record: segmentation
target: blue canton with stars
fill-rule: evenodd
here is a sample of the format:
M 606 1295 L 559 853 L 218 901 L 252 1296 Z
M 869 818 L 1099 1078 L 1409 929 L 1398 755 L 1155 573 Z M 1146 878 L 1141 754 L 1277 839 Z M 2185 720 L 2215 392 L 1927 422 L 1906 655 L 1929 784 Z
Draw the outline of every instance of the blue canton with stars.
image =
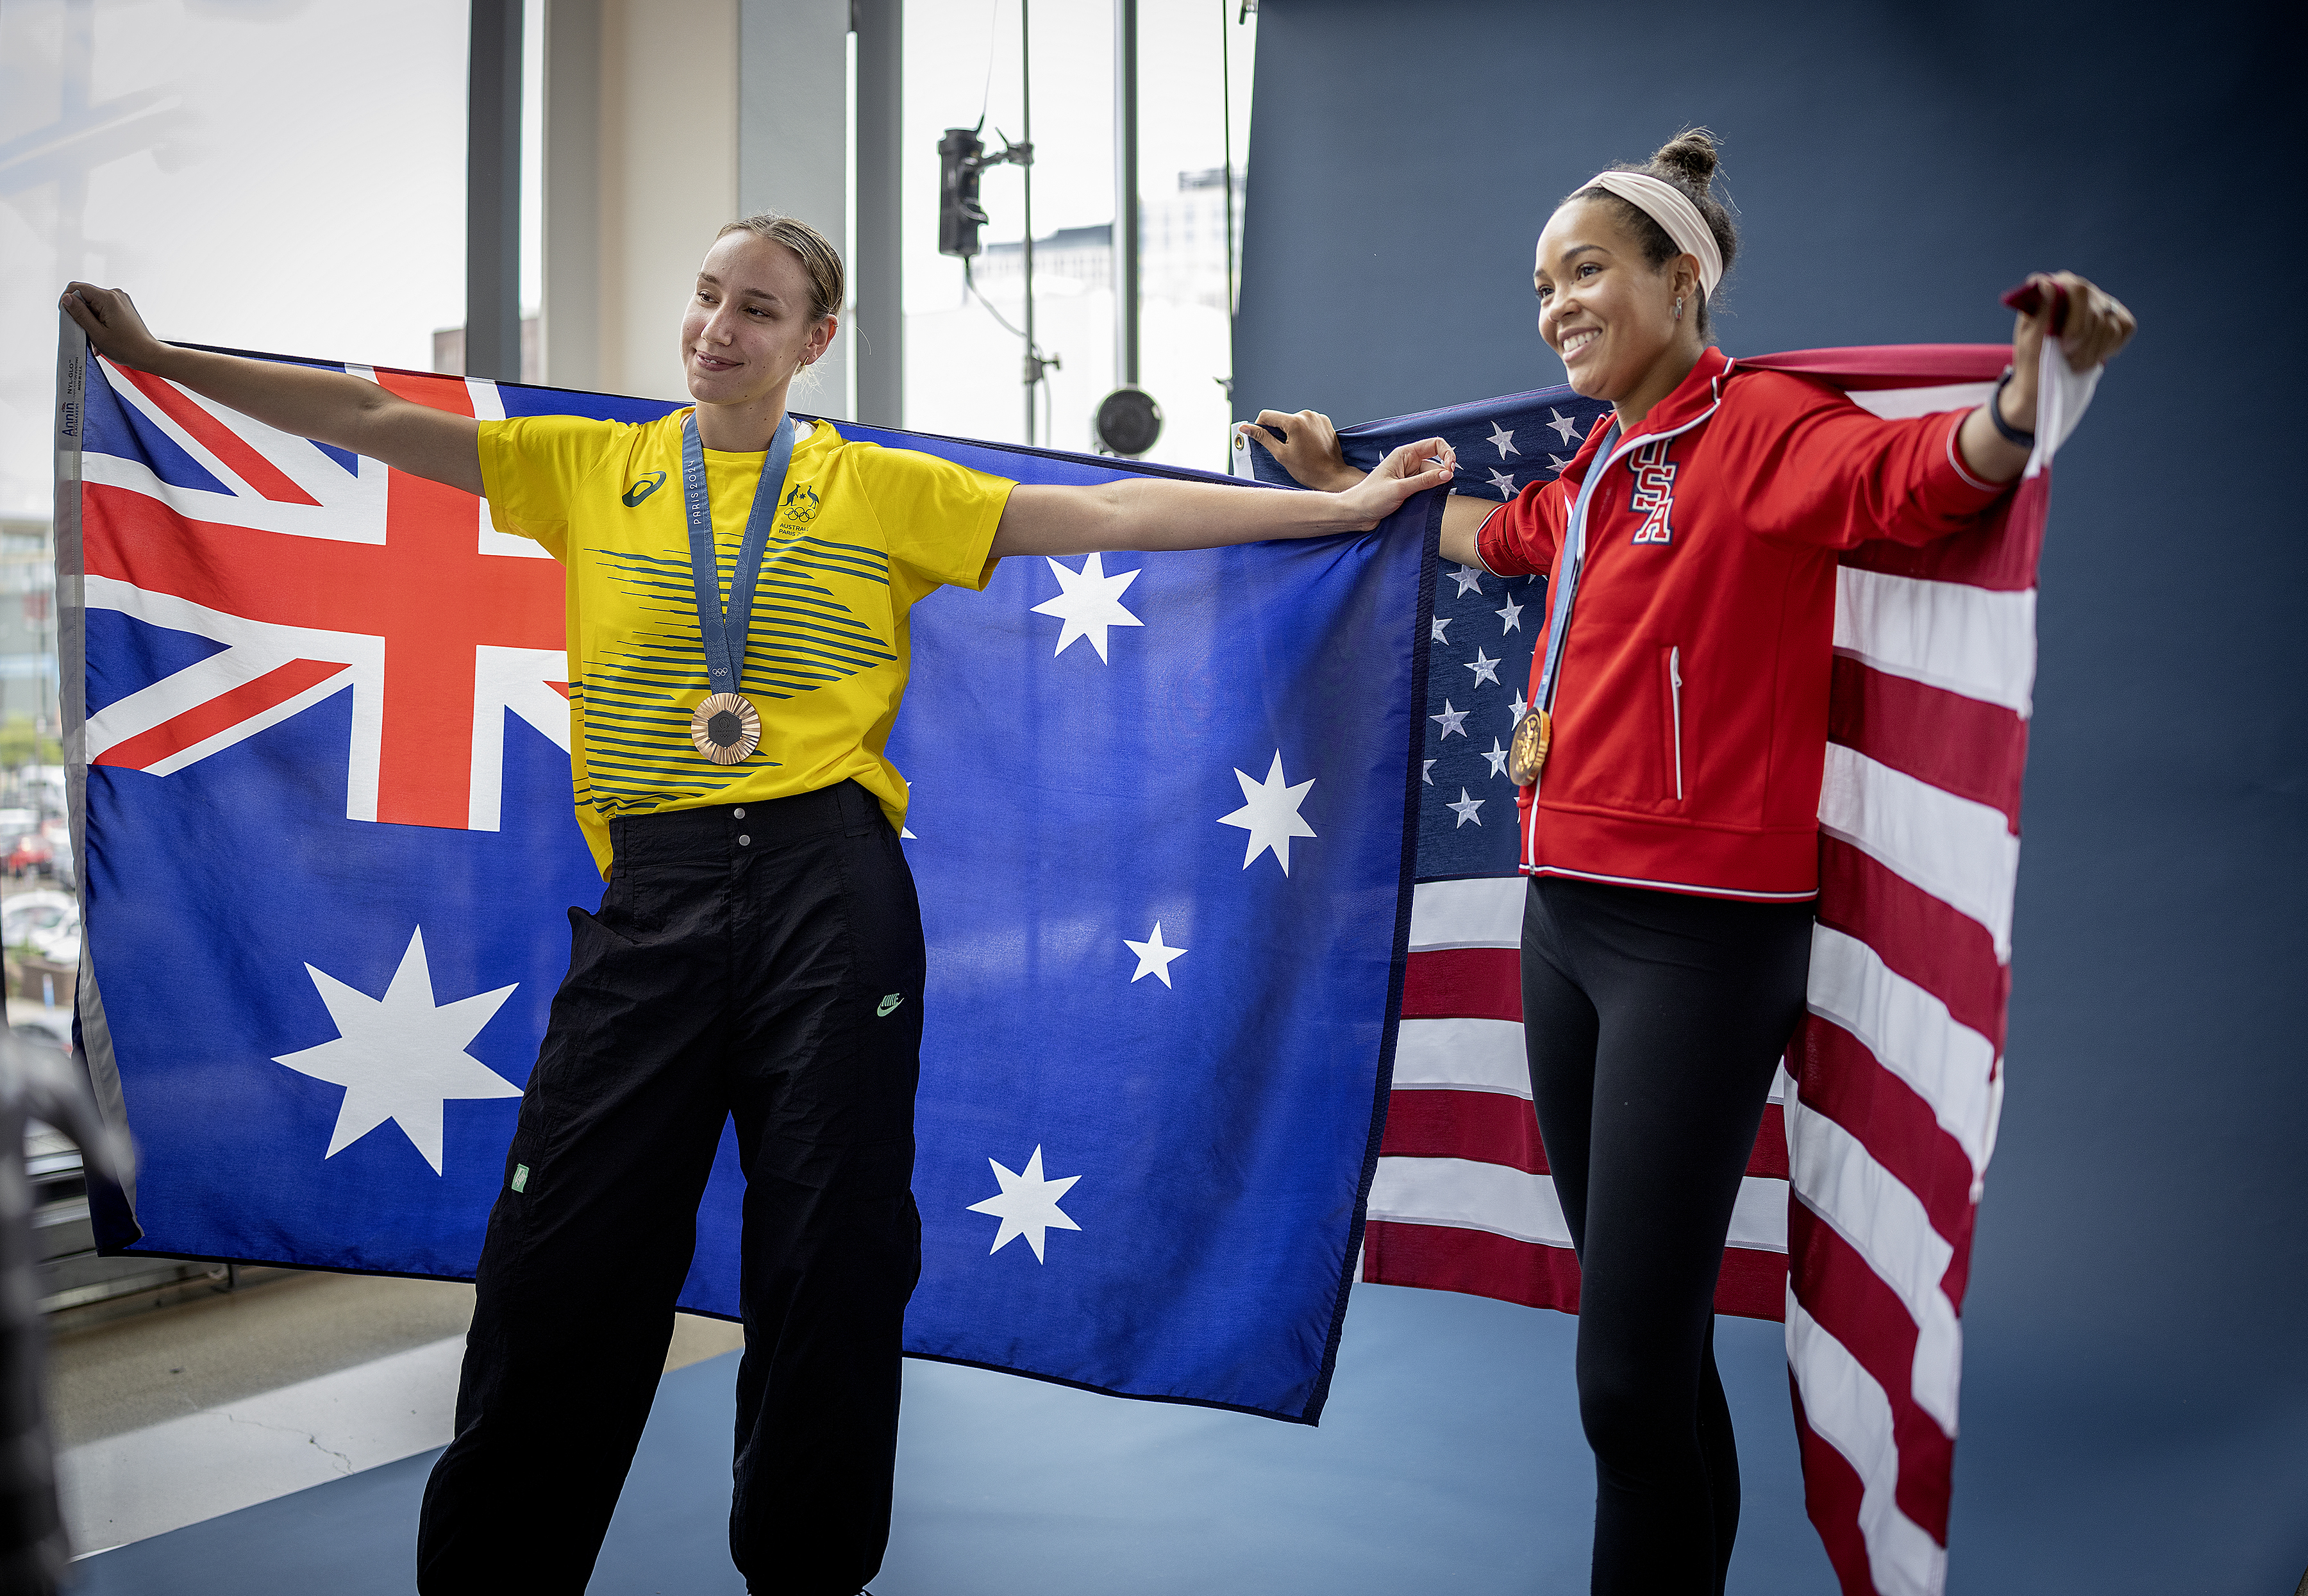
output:
M 1433 607 L 1417 878 L 1429 880 L 1512 874 L 1517 868 L 1516 788 L 1505 772 L 1505 749 L 1527 706 L 1534 644 L 1546 622 L 1545 577 L 1502 578 L 1445 562 L 1437 574 Z M 1341 450 L 1349 464 L 1367 470 L 1396 446 L 1429 436 L 1442 436 L 1456 452 L 1460 471 L 1452 493 L 1502 503 L 1530 484 L 1550 482 L 1569 464 L 1587 433 L 1609 408 L 1563 385 L 1340 429 Z M 1287 484 L 1291 480 L 1263 449 L 1253 443 L 1249 451 L 1259 480 Z

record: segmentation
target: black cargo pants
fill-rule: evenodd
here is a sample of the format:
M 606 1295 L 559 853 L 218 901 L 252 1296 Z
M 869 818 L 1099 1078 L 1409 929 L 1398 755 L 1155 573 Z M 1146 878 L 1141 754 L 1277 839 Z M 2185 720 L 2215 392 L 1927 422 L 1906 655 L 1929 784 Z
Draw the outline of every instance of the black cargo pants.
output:
M 898 841 L 872 795 L 849 783 L 790 798 L 614 821 L 615 866 L 598 915 L 572 908 L 573 953 L 523 1103 L 481 1257 L 452 1441 L 431 1473 L 418 1544 L 419 1588 L 427 1596 L 579 1593 L 588 1580 L 652 1401 L 694 1245 L 694 1217 L 725 1119 L 734 1118 L 745 1178 L 741 1296 L 746 1343 L 738 1378 L 731 1554 L 754 1592 L 789 1596 L 853 1596 L 877 1570 L 888 1537 L 900 1395 L 901 1318 L 919 1271 L 919 1223 L 909 1189 L 925 961 L 917 898 Z

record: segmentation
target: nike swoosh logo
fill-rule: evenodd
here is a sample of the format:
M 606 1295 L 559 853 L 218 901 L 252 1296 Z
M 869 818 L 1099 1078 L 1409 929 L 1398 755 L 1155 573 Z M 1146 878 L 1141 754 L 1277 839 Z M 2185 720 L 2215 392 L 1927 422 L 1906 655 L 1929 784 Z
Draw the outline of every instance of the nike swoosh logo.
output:
M 877 1017 L 885 1017 L 901 1005 L 904 996 L 900 993 L 891 993 L 885 996 L 881 1000 L 876 1011 Z
M 664 484 L 667 473 L 659 471 L 633 484 L 622 496 L 625 507 L 636 507 Z

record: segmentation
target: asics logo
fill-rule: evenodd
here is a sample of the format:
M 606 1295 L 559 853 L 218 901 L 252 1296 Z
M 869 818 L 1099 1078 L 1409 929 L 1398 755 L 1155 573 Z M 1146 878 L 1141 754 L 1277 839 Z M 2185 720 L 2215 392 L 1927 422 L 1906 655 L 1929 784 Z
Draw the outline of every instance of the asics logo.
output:
M 664 484 L 667 475 L 664 471 L 658 471 L 636 481 L 623 494 L 622 501 L 627 508 L 636 507 Z

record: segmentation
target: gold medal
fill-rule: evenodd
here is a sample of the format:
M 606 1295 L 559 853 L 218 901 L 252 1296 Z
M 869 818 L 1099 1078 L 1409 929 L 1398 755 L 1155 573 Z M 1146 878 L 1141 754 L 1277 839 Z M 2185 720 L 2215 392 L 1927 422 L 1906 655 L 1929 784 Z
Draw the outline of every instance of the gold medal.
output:
M 1529 785 L 1536 782 L 1547 757 L 1551 740 L 1551 717 L 1546 710 L 1534 708 L 1529 711 L 1516 727 L 1511 740 L 1507 772 L 1518 786 Z
M 733 765 L 745 759 L 759 746 L 762 723 L 757 710 L 745 697 L 733 693 L 715 693 L 702 699 L 693 713 L 689 736 L 699 753 L 719 765 Z

